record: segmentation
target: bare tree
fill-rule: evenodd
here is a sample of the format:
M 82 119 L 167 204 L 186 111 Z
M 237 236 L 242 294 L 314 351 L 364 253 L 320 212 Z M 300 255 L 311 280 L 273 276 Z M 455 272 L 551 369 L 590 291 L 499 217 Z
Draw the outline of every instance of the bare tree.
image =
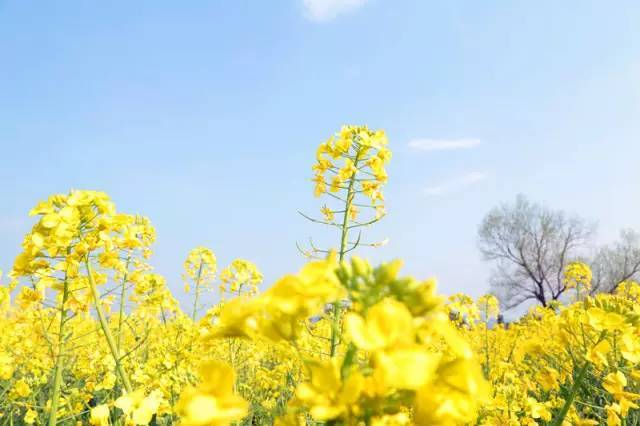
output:
M 479 228 L 478 237 L 479 247 L 485 260 L 494 262 L 495 266 L 491 278 L 491 285 L 508 309 L 515 307 L 528 300 L 534 300 L 546 307 L 551 300 L 557 300 L 566 290 L 563 280 L 563 271 L 567 263 L 576 259 L 593 234 L 594 226 L 577 217 L 568 217 L 564 212 L 548 209 L 542 205 L 530 202 L 520 194 L 514 204 L 504 204 L 490 211 L 485 217 Z
M 636 232 L 630 229 L 621 230 L 619 241 L 612 244 L 601 247 L 596 253 L 591 262 L 592 272 L 593 272 L 592 293 L 603 292 L 613 292 L 621 282 L 629 280 L 638 280 L 640 277 L 640 235 Z

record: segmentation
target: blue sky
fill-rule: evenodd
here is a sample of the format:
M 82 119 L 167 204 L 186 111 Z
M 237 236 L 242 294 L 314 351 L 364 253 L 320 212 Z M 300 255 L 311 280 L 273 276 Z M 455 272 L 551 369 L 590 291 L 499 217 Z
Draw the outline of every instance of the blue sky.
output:
M 478 223 L 492 206 L 521 194 L 600 222 L 599 241 L 611 241 L 622 227 L 640 228 L 640 31 L 640 4 L 636 1 L 449 1 L 359 0 L 187 1 L 40 2 L 27 0 L 0 0 L 0 268 L 9 269 L 24 234 L 33 223 L 26 213 L 39 199 L 74 188 L 108 191 L 121 211 L 148 215 L 159 231 L 153 264 L 168 280 L 175 293 L 181 293 L 180 268 L 187 251 L 198 244 L 212 247 L 223 266 L 238 256 L 255 261 L 266 275 L 266 284 L 304 264 L 294 244 L 331 232 L 303 220 L 296 211 L 315 212 L 322 204 L 312 196 L 311 170 L 316 146 L 345 122 L 386 129 L 394 155 L 386 194 L 389 216 L 369 233 L 370 239 L 390 238 L 387 247 L 361 253 L 377 261 L 399 257 L 406 261 L 405 272 L 421 277 L 438 276 L 443 292 L 465 291 L 476 296 L 486 291 L 489 266 L 481 261 L 475 242 Z

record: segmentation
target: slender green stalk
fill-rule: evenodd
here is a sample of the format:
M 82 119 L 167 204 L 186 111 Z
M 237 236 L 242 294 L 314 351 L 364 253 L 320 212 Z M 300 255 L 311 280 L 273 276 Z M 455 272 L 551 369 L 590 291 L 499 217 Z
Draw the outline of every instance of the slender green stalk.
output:
M 64 365 L 65 339 L 64 335 L 67 318 L 67 312 L 65 307 L 68 297 L 68 287 L 66 277 L 63 286 L 63 294 L 61 303 L 59 308 L 60 314 L 60 323 L 58 333 L 58 349 L 52 391 L 50 415 L 48 421 L 48 426 L 55 426 L 57 422 L 57 413 L 59 405 L 60 394 Z
M 122 347 L 123 323 L 126 292 L 126 285 L 128 277 L 129 268 L 131 260 L 131 253 L 129 253 L 126 262 L 125 272 L 121 284 L 120 302 L 119 311 L 118 325 L 117 338 L 117 347 L 119 352 L 122 352 Z
M 123 368 L 120 357 L 117 345 L 109 327 L 103 310 L 100 304 L 100 295 L 96 286 L 91 265 L 88 258 L 87 258 L 85 262 L 88 274 L 89 285 L 93 296 L 96 310 L 101 327 L 112 355 L 116 364 L 116 371 L 123 383 L 125 389 L 129 394 L 133 389 L 129 379 Z
M 356 180 L 356 172 L 351 177 L 347 189 L 347 194 L 345 208 L 343 214 L 343 218 L 341 226 L 341 234 L 339 254 L 339 261 L 342 262 L 347 251 L 349 227 L 349 216 L 352 204 L 355 197 L 355 193 L 354 188 Z M 333 303 L 333 325 L 331 330 L 330 347 L 330 356 L 332 359 L 335 355 L 338 344 L 338 330 L 340 322 L 341 311 L 340 300 Z M 354 160 L 354 167 L 357 167 L 360 157 L 360 150 L 358 150 Z
M 583 366 L 579 371 L 570 391 L 569 395 L 566 400 L 560 412 L 556 418 L 552 421 L 552 426 L 558 426 L 562 425 L 565 418 L 572 404 L 585 376 L 588 369 L 589 363 L 588 361 L 585 361 Z
M 200 288 L 201 276 L 203 268 L 203 263 L 204 263 L 202 258 L 200 258 L 200 263 L 195 283 L 195 295 L 192 315 L 192 319 L 195 323 L 196 318 L 199 300 L 200 292 Z

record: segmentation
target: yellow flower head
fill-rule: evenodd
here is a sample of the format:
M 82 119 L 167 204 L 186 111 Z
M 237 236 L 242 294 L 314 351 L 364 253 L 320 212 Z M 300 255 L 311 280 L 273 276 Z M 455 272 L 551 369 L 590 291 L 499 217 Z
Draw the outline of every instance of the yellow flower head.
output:
M 341 379 L 340 370 L 337 360 L 324 363 L 314 362 L 309 364 L 311 378 L 310 382 L 300 384 L 296 390 L 296 398 L 309 407 L 309 412 L 314 419 L 324 421 L 335 419 L 339 417 L 348 417 L 351 411 L 356 407 L 356 403 L 360 397 L 364 386 L 364 377 L 358 372 L 352 372 L 345 380 Z
M 90 416 L 90 424 L 96 426 L 108 426 L 110 423 L 110 411 L 108 405 L 105 404 L 101 404 L 91 409 Z
M 592 272 L 589 266 L 582 262 L 572 262 L 565 268 L 563 281 L 566 288 L 577 288 L 580 290 L 588 290 L 591 288 Z
M 381 188 L 387 180 L 387 174 L 385 167 L 391 158 L 391 153 L 387 146 L 387 138 L 383 130 L 372 131 L 365 126 L 343 126 L 339 132 L 320 145 L 316 154 L 317 161 L 313 166 L 315 187 L 313 193 L 317 196 L 324 194 L 329 186 L 329 191 L 339 198 L 350 199 L 352 202 L 372 207 L 373 218 L 378 219 L 384 215 L 384 196 Z M 358 213 L 353 204 L 346 214 L 355 221 Z M 333 219 L 328 214 L 328 209 L 322 212 L 330 223 Z
M 257 294 L 258 290 L 258 286 L 262 281 L 263 277 L 255 264 L 247 260 L 241 259 L 234 259 L 231 264 L 221 271 L 220 278 L 224 285 L 224 290 L 229 293 L 237 295 L 244 294 L 248 296 L 253 296 Z
M 177 406 L 177 411 L 181 418 L 181 424 L 185 426 L 228 426 L 232 422 L 240 420 L 247 414 L 247 403 L 241 397 L 234 395 L 233 390 L 235 379 L 235 373 L 229 365 L 216 361 L 207 361 L 201 365 L 200 370 L 201 383 L 196 387 L 189 387 L 183 391 Z

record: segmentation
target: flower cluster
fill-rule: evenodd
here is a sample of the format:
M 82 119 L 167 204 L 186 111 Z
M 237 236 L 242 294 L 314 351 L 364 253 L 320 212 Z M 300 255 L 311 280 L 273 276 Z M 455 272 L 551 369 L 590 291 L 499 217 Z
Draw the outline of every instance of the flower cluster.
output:
M 317 197 L 328 192 L 334 198 L 340 198 L 339 194 L 343 192 L 345 200 L 356 195 L 365 197 L 369 202 L 357 203 L 350 203 L 346 211 L 333 209 L 326 205 L 322 207 L 321 212 L 326 222 L 331 223 L 335 222 L 337 213 L 356 221 L 359 215 L 360 208 L 369 207 L 374 209 L 376 219 L 384 215 L 384 199 L 382 187 L 387 181 L 388 177 L 385 167 L 391 157 L 391 152 L 387 147 L 387 138 L 383 130 L 372 131 L 365 126 L 343 126 L 341 130 L 319 146 L 317 150 L 315 166 L 313 166 L 315 187 L 314 192 Z
M 258 292 L 258 285 L 263 281 L 263 276 L 254 263 L 244 259 L 234 259 L 232 263 L 221 271 L 220 276 L 221 283 L 220 288 L 222 298 L 227 293 L 236 296 L 242 294 L 249 296 L 255 296 Z
M 592 272 L 589 266 L 585 263 L 575 261 L 577 262 L 571 262 L 566 268 L 564 272 L 564 277 L 563 281 L 564 285 L 567 289 L 575 289 L 579 293 L 584 291 L 588 292 L 591 288 Z

